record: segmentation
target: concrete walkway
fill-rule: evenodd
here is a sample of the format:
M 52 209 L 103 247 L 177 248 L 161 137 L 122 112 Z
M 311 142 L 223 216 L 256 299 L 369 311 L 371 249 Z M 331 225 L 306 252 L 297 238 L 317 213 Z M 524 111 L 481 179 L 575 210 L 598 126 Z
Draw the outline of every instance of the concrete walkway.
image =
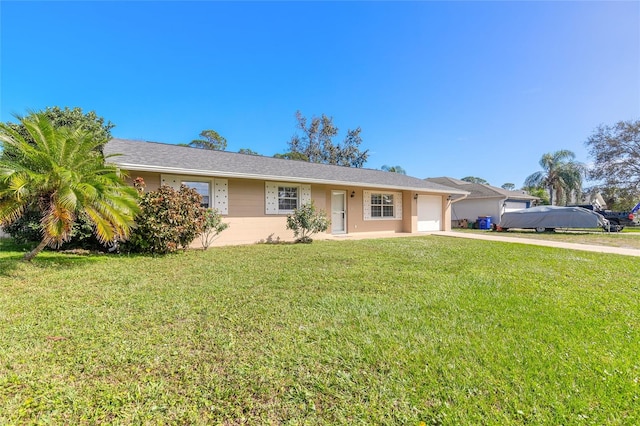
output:
M 616 254 L 640 257 L 640 250 L 636 249 L 595 245 L 581 244 L 556 241 L 531 239 L 527 238 L 509 237 L 497 235 L 494 233 L 481 234 L 450 231 L 440 231 L 429 233 L 433 235 L 460 238 L 476 239 L 490 241 L 495 241 L 553 247 L 604 253 Z

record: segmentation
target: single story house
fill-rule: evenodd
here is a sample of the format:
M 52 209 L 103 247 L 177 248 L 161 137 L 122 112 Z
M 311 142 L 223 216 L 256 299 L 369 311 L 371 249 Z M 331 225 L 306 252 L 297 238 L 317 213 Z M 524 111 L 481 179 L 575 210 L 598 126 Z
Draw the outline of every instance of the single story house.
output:
M 454 199 L 451 210 L 452 227 L 464 226 L 464 223 L 477 221 L 479 217 L 491 217 L 491 223 L 499 223 L 503 213 L 524 209 L 534 206 L 539 201 L 538 197 L 532 196 L 524 191 L 511 191 L 485 184 L 473 183 L 448 177 L 427 178 L 426 181 L 439 184 L 459 190 L 468 192 L 467 196 Z
M 331 226 L 325 234 L 313 236 L 320 239 L 332 236 L 368 233 L 413 233 L 450 229 L 451 201 L 453 197 L 466 195 L 465 191 L 405 175 L 377 170 L 336 166 L 221 151 L 206 150 L 169 144 L 119 139 L 113 139 L 104 146 L 105 155 L 115 155 L 109 159 L 125 172 L 131 182 L 138 177 L 144 178 L 147 190 L 154 190 L 165 184 L 178 189 L 182 183 L 194 188 L 203 196 L 203 205 L 215 208 L 223 215 L 223 220 L 230 225 L 216 241 L 216 245 L 253 243 L 270 239 L 293 240 L 293 232 L 286 229 L 286 217 L 297 207 L 312 201 L 318 209 L 324 210 L 331 219 Z

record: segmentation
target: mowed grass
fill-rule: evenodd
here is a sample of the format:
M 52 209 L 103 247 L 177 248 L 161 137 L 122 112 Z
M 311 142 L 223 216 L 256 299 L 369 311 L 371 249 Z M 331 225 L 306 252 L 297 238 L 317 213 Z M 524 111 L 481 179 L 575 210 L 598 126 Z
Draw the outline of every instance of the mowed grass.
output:
M 635 249 L 640 249 L 640 228 L 632 227 L 627 227 L 621 232 L 605 232 L 600 230 L 588 229 L 559 229 L 553 232 L 546 232 L 538 233 L 533 230 L 511 229 L 505 232 L 497 232 L 485 230 L 465 229 L 454 229 L 452 231 L 470 234 L 479 234 L 491 236 L 524 238 L 533 239 L 555 241 L 580 244 L 597 245 Z
M 162 257 L 80 256 L 45 253 L 30 265 L 18 261 L 21 254 L 4 243 L 0 257 L 0 424 L 409 424 L 640 424 L 640 262 L 630 257 L 435 236 L 412 238 L 315 242 L 311 245 L 259 245 L 217 248 Z

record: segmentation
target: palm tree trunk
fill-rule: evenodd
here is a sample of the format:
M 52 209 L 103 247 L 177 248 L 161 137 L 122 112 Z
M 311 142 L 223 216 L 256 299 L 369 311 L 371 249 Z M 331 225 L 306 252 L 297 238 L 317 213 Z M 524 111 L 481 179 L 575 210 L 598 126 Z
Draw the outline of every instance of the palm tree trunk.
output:
M 24 255 L 23 260 L 29 262 L 46 247 L 47 243 L 46 240 L 43 239 L 33 250 L 29 252 Z

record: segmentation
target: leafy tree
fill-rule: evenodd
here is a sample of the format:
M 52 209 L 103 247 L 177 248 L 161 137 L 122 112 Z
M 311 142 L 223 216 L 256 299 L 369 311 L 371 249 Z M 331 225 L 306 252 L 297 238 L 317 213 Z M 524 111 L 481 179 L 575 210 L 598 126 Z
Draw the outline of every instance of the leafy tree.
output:
M 631 204 L 630 207 L 634 205 L 633 199 L 640 193 L 640 119 L 636 120 L 621 121 L 612 126 L 599 125 L 586 142 L 590 154 L 594 160 L 594 164 L 589 171 L 589 176 L 593 180 L 602 182 L 601 191 L 610 195 L 606 198 L 624 200 L 623 204 Z
M 524 184 L 525 187 L 534 188 L 545 188 L 549 193 L 550 204 L 554 205 L 554 194 L 557 205 L 562 202 L 565 196 L 573 192 L 580 192 L 582 188 L 582 177 L 586 168 L 581 164 L 574 161 L 575 155 L 572 151 L 566 150 L 560 150 L 553 153 L 548 153 L 543 155 L 539 163 L 543 170 L 535 173 L 527 177 Z
M 506 183 L 502 185 L 501 188 L 506 190 L 511 191 L 515 190 L 515 184 L 511 183 Z
M 224 151 L 227 146 L 227 141 L 224 137 L 219 134 L 214 130 L 203 130 L 200 134 L 201 139 L 196 139 L 190 142 L 188 145 L 197 148 L 211 150 L 217 150 Z
M 259 156 L 260 155 L 259 153 L 248 148 L 241 148 L 237 153 L 251 155 L 255 155 Z
M 535 197 L 538 197 L 540 200 L 539 204 L 542 205 L 550 205 L 549 195 L 548 191 L 544 188 L 538 187 L 524 187 L 523 190 L 524 190 L 529 194 Z
M 276 158 L 301 161 L 309 162 L 309 156 L 308 158 L 305 154 L 298 152 L 289 152 L 285 153 L 277 153 L 272 157 Z
M 294 135 L 288 143 L 290 152 L 284 155 L 301 154 L 300 159 L 306 157 L 309 162 L 328 164 L 352 167 L 362 167 L 368 158 L 368 150 L 362 151 L 358 148 L 362 141 L 360 135 L 361 131 L 360 126 L 354 130 L 349 129 L 342 144 L 334 144 L 333 139 L 338 133 L 338 128 L 333 125 L 332 118 L 323 114 L 319 117 L 313 117 L 309 123 L 299 110 L 296 115 L 298 129 L 302 132 L 302 136 Z
M 330 221 L 324 211 L 317 211 L 313 202 L 313 201 L 294 210 L 293 214 L 287 215 L 287 223 L 286 228 L 294 231 L 294 237 L 296 237 L 296 242 L 301 243 L 310 243 L 313 241 L 311 237 L 314 233 L 326 231 L 330 225 Z
M 472 183 L 475 183 L 488 185 L 489 183 L 485 180 L 478 177 L 468 176 L 463 178 L 460 180 Z
M 201 243 L 204 250 L 207 250 L 208 248 L 221 232 L 228 228 L 229 224 L 222 222 L 222 215 L 215 209 L 206 209 L 202 232 L 200 236 Z
M 158 190 L 144 193 L 144 181 L 138 177 L 134 183 L 141 194 L 140 204 L 141 210 L 136 217 L 137 228 L 132 232 L 130 239 L 123 248 L 126 251 L 156 254 L 164 254 L 187 248 L 204 229 L 206 209 L 201 207 L 202 197 L 197 191 L 184 185 L 177 191 L 167 185 L 162 185 Z
M 620 211 L 629 210 L 635 206 L 640 200 L 637 190 L 630 188 L 620 188 L 613 186 L 601 185 L 597 185 L 589 189 L 593 191 L 600 193 L 606 204 L 607 209 Z
M 41 219 L 41 241 L 33 250 L 25 255 L 24 259 L 30 261 L 47 246 L 57 247 L 71 238 L 73 227 L 80 214 L 85 214 L 94 227 L 94 232 L 100 242 L 104 244 L 127 238 L 134 224 L 133 218 L 138 210 L 136 191 L 124 183 L 118 170 L 114 165 L 105 164 L 105 158 L 98 148 L 105 142 L 104 135 L 88 131 L 81 125 L 56 127 L 45 113 L 33 113 L 27 117 L 19 119 L 30 138 L 26 138 L 12 126 L 0 123 L 0 142 L 4 151 L 9 150 L 12 155 L 3 155 L 0 161 L 0 223 L 7 224 L 14 222 L 30 210 L 39 212 Z
M 44 110 L 36 112 L 30 112 L 30 115 L 41 114 L 50 120 L 53 126 L 57 128 L 64 127 L 83 126 L 84 130 L 94 134 L 96 138 L 100 139 L 105 143 L 112 139 L 111 130 L 115 125 L 99 116 L 93 111 L 85 113 L 78 107 L 71 108 L 67 107 L 62 108 L 55 106 L 53 107 L 48 107 Z M 23 117 L 17 115 L 18 123 L 6 123 L 6 126 L 20 134 L 20 136 L 29 142 L 35 145 L 35 142 L 28 131 L 25 125 L 22 123 Z
M 381 168 L 381 170 L 389 172 L 397 173 L 399 174 L 406 175 L 406 171 L 400 166 L 393 166 L 383 165 Z

